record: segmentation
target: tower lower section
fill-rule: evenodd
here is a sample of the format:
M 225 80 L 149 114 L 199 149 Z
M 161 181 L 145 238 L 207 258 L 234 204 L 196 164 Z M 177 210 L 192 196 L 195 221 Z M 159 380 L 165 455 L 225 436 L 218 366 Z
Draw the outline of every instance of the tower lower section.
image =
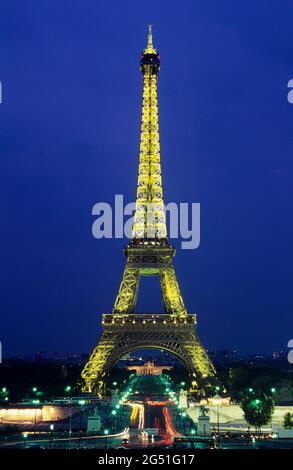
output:
M 183 364 L 199 389 L 203 392 L 211 383 L 215 375 L 215 370 L 196 334 L 196 316 L 190 314 L 183 317 L 170 314 L 149 314 L 103 314 L 103 332 L 87 363 L 82 372 L 83 386 L 83 391 L 100 394 L 103 390 L 108 375 L 119 359 L 128 353 L 137 349 L 148 348 L 159 348 L 174 354 Z

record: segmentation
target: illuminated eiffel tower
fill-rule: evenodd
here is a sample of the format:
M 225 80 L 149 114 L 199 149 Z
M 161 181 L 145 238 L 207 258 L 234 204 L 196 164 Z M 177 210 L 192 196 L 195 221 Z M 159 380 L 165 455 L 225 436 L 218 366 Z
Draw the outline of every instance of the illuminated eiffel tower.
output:
M 144 348 L 160 348 L 177 356 L 185 366 L 197 388 L 203 390 L 208 386 L 215 375 L 215 370 L 196 334 L 196 315 L 187 313 L 175 273 L 173 262 L 175 250 L 168 242 L 163 198 L 161 171 L 157 91 L 157 79 L 160 67 L 160 57 L 153 45 L 151 25 L 149 25 L 147 48 L 141 54 L 140 67 L 143 77 L 143 98 L 138 181 L 132 240 L 124 250 L 126 257 L 126 266 L 114 306 L 111 314 L 102 314 L 102 334 L 82 372 L 83 391 L 101 393 L 111 369 L 122 356 L 134 350 Z M 134 313 L 137 298 L 140 276 L 154 276 L 159 275 L 165 313 Z

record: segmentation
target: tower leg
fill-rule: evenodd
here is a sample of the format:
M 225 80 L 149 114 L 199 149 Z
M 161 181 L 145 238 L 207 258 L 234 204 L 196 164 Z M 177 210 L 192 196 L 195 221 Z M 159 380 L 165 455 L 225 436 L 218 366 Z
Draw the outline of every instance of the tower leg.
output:
M 101 394 L 104 388 L 105 384 L 105 379 L 107 375 L 108 371 L 105 367 L 108 361 L 112 362 L 110 358 L 114 358 L 114 349 L 118 347 L 117 336 L 120 336 L 108 332 L 104 332 L 100 338 L 89 359 L 82 372 L 83 385 L 82 390 L 85 392 L 93 392 L 94 390 L 99 394 Z
M 185 315 L 187 314 L 175 272 L 173 261 L 171 260 L 164 261 L 164 264 L 160 268 L 160 278 L 161 288 L 163 300 L 165 307 L 167 313 L 181 315 Z
M 124 271 L 123 276 L 113 310 L 113 313 L 132 313 L 135 307 L 137 299 L 140 275 L 140 271 L 139 266 L 135 266 L 130 259 L 128 259 Z

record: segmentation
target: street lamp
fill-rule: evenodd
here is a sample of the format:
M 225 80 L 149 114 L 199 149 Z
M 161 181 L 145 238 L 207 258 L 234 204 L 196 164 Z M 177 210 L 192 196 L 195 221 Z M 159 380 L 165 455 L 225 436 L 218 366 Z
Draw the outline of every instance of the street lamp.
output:
M 83 422 L 82 415 L 83 411 L 84 411 L 82 407 L 86 403 L 85 400 L 79 400 L 78 403 L 80 406 L 80 425 L 79 442 L 79 446 L 81 445 L 82 431 L 82 426 Z
M 109 430 L 107 429 L 104 430 L 105 440 L 105 448 L 107 451 L 107 446 L 108 440 L 107 442 L 107 437 L 109 433 Z
M 1 392 L 1 396 L 3 400 L 4 398 L 4 401 L 8 401 L 9 399 L 9 392 L 7 388 L 6 387 L 2 387 Z
M 34 440 L 36 437 L 36 431 L 37 415 L 37 408 L 35 407 L 34 422 Z
M 53 438 L 54 424 L 52 424 L 50 425 L 51 437 L 50 446 L 52 447 L 53 442 Z
M 71 396 L 70 395 L 69 404 L 70 408 L 69 409 L 69 444 L 71 448 L 72 440 L 71 442 L 72 434 L 72 405 L 73 401 Z
M 118 410 L 114 409 L 111 412 L 112 417 L 113 415 L 112 429 L 113 432 L 117 431 L 116 430 L 117 424 L 117 420 L 118 416 L 117 415 L 117 411 Z

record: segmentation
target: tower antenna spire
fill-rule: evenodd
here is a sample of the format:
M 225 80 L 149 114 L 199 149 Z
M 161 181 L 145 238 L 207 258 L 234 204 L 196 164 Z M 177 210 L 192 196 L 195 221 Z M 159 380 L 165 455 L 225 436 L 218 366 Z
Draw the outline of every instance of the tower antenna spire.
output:
M 152 26 L 151 21 L 148 25 L 148 47 L 153 47 L 152 36 Z
M 153 44 L 152 30 L 152 26 L 151 22 L 149 22 L 148 27 L 148 38 L 147 47 L 144 52 L 152 54 L 157 52 L 154 47 Z

